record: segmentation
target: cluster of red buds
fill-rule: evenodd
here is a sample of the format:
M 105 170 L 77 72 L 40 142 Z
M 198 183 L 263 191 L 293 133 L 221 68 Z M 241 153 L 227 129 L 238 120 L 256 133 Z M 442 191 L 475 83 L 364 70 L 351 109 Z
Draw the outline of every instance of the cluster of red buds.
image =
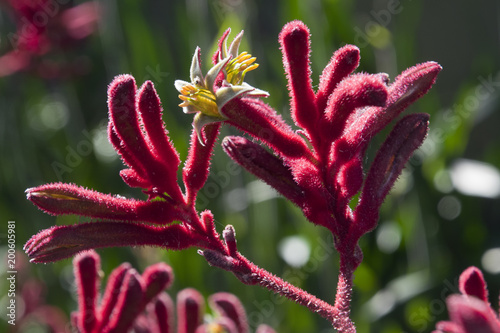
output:
M 111 272 L 102 299 L 99 305 L 100 267 L 100 258 L 95 251 L 88 251 L 76 256 L 73 263 L 78 295 L 78 311 L 71 314 L 72 325 L 79 333 L 99 333 L 126 332 L 131 329 L 138 333 L 213 333 L 217 332 L 234 333 L 248 333 L 249 329 L 245 310 L 237 297 L 229 293 L 222 292 L 211 295 L 207 300 L 214 313 L 210 320 L 205 315 L 205 303 L 202 295 L 196 290 L 191 288 L 183 289 L 177 294 L 176 308 L 172 299 L 164 290 L 170 287 L 174 278 L 172 268 L 162 262 L 148 267 L 141 276 L 129 263 L 123 263 Z M 273 329 L 266 325 L 260 325 L 255 333 L 274 333 Z
M 482 273 L 478 268 L 471 266 L 462 273 L 459 279 L 459 290 L 461 294 L 452 295 L 447 298 L 446 302 L 450 318 L 450 321 L 441 321 L 436 326 L 436 330 L 432 333 L 500 333 L 500 323 L 499 314 L 491 308 L 488 298 L 488 293 L 487 286 Z
M 380 206 L 412 154 L 422 143 L 427 133 L 429 116 L 425 114 L 409 114 L 398 120 L 377 153 L 370 168 L 364 171 L 364 156 L 371 139 L 432 87 L 441 68 L 437 63 L 427 62 L 407 69 L 390 84 L 388 74 L 352 74 L 359 64 L 360 54 L 358 47 L 347 45 L 336 51 L 320 77 L 318 91 L 313 91 L 310 64 L 310 38 L 308 29 L 300 20 L 286 24 L 279 37 L 290 97 L 292 118 L 299 131 L 293 130 L 273 108 L 259 99 L 269 94 L 244 82 L 246 74 L 257 67 L 256 59 L 246 52 L 238 53 L 242 32 L 227 46 L 228 29 L 223 35 L 213 59 L 213 67 L 203 75 L 199 48 L 195 51 L 190 72 L 190 82 L 179 80 L 175 82 L 184 112 L 195 114 L 188 157 L 182 169 L 182 189 L 177 178 L 180 159 L 161 120 L 162 110 L 159 98 L 151 82 L 147 81 L 138 90 L 133 76 L 125 75 L 117 76 L 108 89 L 109 139 L 128 167 L 119 173 L 128 186 L 142 188 L 149 198 L 143 201 L 101 193 L 71 184 L 54 183 L 27 189 L 28 199 L 49 214 L 73 214 L 94 218 L 92 222 L 66 226 L 57 226 L 40 232 L 26 243 L 25 249 L 33 262 L 48 262 L 68 257 L 84 250 L 101 247 L 146 245 L 177 250 L 195 246 L 210 264 L 230 271 L 245 284 L 258 284 L 307 307 L 330 321 L 335 328 L 343 332 L 354 332 L 355 328 L 349 317 L 353 272 L 363 259 L 358 243 L 361 236 L 376 227 Z M 234 227 L 227 225 L 221 236 L 214 227 L 214 217 L 210 211 L 197 212 L 195 205 L 197 194 L 208 178 L 211 155 L 222 123 L 237 127 L 251 138 L 232 136 L 223 139 L 222 146 L 232 159 L 269 185 L 300 208 L 308 220 L 331 231 L 340 257 L 340 271 L 335 304 L 331 305 L 256 266 L 237 251 Z M 353 209 L 353 197 L 360 195 Z

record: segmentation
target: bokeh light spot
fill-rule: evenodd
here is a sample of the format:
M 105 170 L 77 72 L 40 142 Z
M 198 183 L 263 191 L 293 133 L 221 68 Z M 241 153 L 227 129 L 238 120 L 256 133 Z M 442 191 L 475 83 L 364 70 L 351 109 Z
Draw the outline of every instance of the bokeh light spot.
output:
M 447 196 L 443 197 L 439 202 L 437 206 L 437 209 L 440 216 L 445 219 L 450 220 L 454 220 L 460 215 L 462 206 L 460 201 L 457 197 L 450 195 Z
M 278 246 L 278 250 L 280 255 L 285 262 L 289 265 L 293 267 L 299 268 L 307 263 L 310 257 L 311 250 L 310 245 L 307 240 L 302 237 L 298 236 L 290 236 L 281 240 Z

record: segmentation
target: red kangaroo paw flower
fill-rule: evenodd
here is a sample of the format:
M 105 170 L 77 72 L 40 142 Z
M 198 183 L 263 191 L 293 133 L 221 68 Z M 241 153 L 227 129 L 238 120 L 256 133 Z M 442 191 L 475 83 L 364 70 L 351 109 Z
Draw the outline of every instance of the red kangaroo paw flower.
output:
M 78 293 L 79 307 L 78 320 L 77 322 L 80 332 L 92 332 L 97 324 L 96 309 L 98 299 L 99 283 L 100 258 L 95 251 L 89 251 L 80 256 L 76 256 L 73 262 L 74 270 Z
M 127 271 L 120 289 L 120 293 L 115 308 L 108 324 L 108 325 L 103 328 L 103 332 L 110 333 L 115 333 L 126 332 L 132 325 L 134 320 L 143 309 L 142 303 L 144 298 L 145 288 L 140 275 L 133 269 Z
M 157 298 L 154 302 L 154 312 L 158 326 L 159 333 L 174 333 L 173 329 L 174 325 L 174 305 L 172 300 L 169 295 L 163 292 Z
M 378 75 L 360 74 L 355 74 L 343 80 L 332 93 L 329 98 L 325 113 L 326 121 L 323 122 L 323 140 L 327 140 L 331 141 L 336 139 L 342 134 L 348 118 L 353 112 L 357 108 L 369 106 L 384 106 L 386 102 L 388 95 L 387 89 L 385 84 Z
M 41 209 L 50 214 L 55 215 L 73 214 L 77 215 L 103 219 L 116 220 L 138 221 L 159 224 L 168 224 L 175 220 L 182 220 L 182 212 L 175 206 L 165 201 L 142 201 L 124 198 L 101 193 L 71 184 L 59 183 L 52 183 L 26 190 L 28 199 Z
M 283 62 L 288 81 L 288 88 L 291 100 L 291 114 L 296 124 L 310 132 L 314 131 L 317 121 L 320 116 L 315 103 L 315 94 L 312 88 L 310 61 L 310 36 L 309 29 L 300 21 L 295 20 L 286 24 L 283 28 L 279 36 L 279 40 L 283 57 Z
M 482 273 L 478 268 L 471 266 L 462 273 L 459 279 L 459 288 L 462 295 L 456 294 L 449 296 L 446 301 L 447 306 L 450 318 L 450 321 L 442 321 L 437 323 L 435 333 L 475 333 L 479 332 L 490 333 L 500 333 L 500 321 L 497 313 L 492 309 L 488 300 L 488 290 Z
M 196 131 L 194 129 L 191 136 L 191 143 L 185 165 L 183 169 L 183 180 L 186 187 L 187 204 L 193 204 L 198 192 L 204 185 L 208 178 L 211 157 L 215 143 L 218 137 L 220 124 L 217 123 L 206 126 L 204 132 L 205 134 L 204 145 L 198 139 Z
M 99 310 L 100 316 L 100 320 L 99 325 L 95 331 L 96 332 L 100 332 L 104 327 L 108 325 L 112 313 L 118 301 L 120 295 L 121 287 L 126 276 L 128 271 L 132 269 L 131 265 L 128 263 L 123 263 L 112 271 L 109 277 Z
M 171 286 L 174 277 L 173 272 L 171 267 L 164 263 L 157 263 L 157 264 L 150 266 L 143 272 L 142 277 L 144 284 L 145 288 L 145 292 L 143 301 L 144 305 L 148 304 L 152 299 L 165 289 L 167 289 Z
M 180 225 L 172 225 L 165 227 L 154 227 L 146 225 L 121 222 L 97 222 L 72 225 L 68 226 L 56 226 L 42 231 L 35 235 L 25 244 L 24 249 L 30 258 L 31 262 L 45 263 L 60 260 L 69 257 L 86 250 L 105 247 L 135 246 L 146 245 L 177 250 L 187 248 L 196 244 L 203 244 L 202 239 L 197 238 L 196 234 L 191 234 L 187 229 Z
M 138 92 L 138 108 L 146 132 L 151 144 L 153 153 L 162 163 L 164 169 L 163 172 L 164 177 L 170 177 L 172 183 L 177 185 L 177 172 L 180 162 L 179 156 L 172 143 L 167 135 L 168 133 L 164 126 L 162 119 L 162 113 L 161 102 L 151 81 L 146 81 Z
M 429 116 L 426 114 L 412 114 L 405 117 L 398 122 L 378 152 L 375 158 L 368 174 L 363 188 L 358 206 L 355 211 L 356 226 L 360 232 L 365 233 L 373 229 L 378 219 L 378 210 L 384 199 L 399 176 L 404 166 L 412 154 L 422 143 L 427 134 Z
M 355 114 L 348 120 L 345 132 L 343 137 L 352 147 L 356 147 L 363 152 L 373 136 L 386 126 L 411 104 L 427 93 L 435 82 L 436 78 L 442 67 L 438 64 L 434 62 L 427 62 L 407 69 L 400 75 L 395 80 L 388 88 L 389 95 L 385 107 L 372 107 L 365 110 L 360 110 L 360 114 Z
M 204 311 L 204 301 L 202 295 L 196 290 L 191 288 L 187 288 L 179 292 L 177 296 L 177 314 L 178 322 L 177 333 L 195 333 L 196 329 L 202 324 L 203 318 L 202 318 Z
M 447 298 L 446 302 L 448 309 L 451 322 L 455 323 L 461 328 L 461 332 L 470 333 L 500 333 L 500 323 L 491 310 L 488 304 L 476 298 L 466 297 L 459 295 L 452 295 Z
M 235 257 L 237 254 L 237 242 L 235 236 L 235 230 L 233 226 L 231 225 L 226 225 L 226 226 L 223 232 L 223 237 L 226 247 L 227 251 L 230 256 Z
M 350 45 L 345 45 L 345 46 L 337 50 L 333 55 L 330 61 L 321 74 L 319 86 L 316 96 L 316 102 L 318 110 L 325 110 L 328 98 L 340 82 L 351 73 L 359 66 L 360 58 L 360 51 L 356 46 Z
M 460 275 L 459 282 L 459 288 L 460 292 L 464 295 L 472 296 L 476 297 L 485 302 L 488 303 L 488 292 L 484 278 L 482 272 L 477 268 L 472 266 L 467 269 Z
M 143 120 L 143 116 L 138 113 L 136 99 L 136 86 L 134 78 L 129 75 L 120 75 L 110 85 L 108 91 L 108 107 L 113 128 L 121 142 L 119 146 L 121 151 L 127 151 L 122 156 L 135 169 L 139 176 L 148 180 L 150 184 L 149 189 L 157 188 L 160 193 L 167 192 L 175 201 L 182 202 L 182 194 L 176 180 L 176 167 L 179 163 L 178 159 L 161 125 L 154 125 L 150 123 L 156 119 L 161 119 L 161 110 L 156 94 L 152 88 L 151 84 L 147 84 L 141 91 L 139 105 L 145 113 L 146 124 Z M 135 158 L 129 161 L 131 154 Z M 144 123 L 145 133 L 141 127 Z M 113 142 L 117 139 L 109 138 Z M 167 151 L 161 151 L 166 147 Z
M 150 188 L 150 183 L 146 171 L 135 155 L 130 152 L 125 146 L 117 134 L 113 124 L 110 120 L 108 126 L 108 139 L 109 141 L 120 156 L 124 164 L 130 167 L 130 169 L 125 169 L 120 172 L 120 175 L 123 179 L 126 184 L 132 187 Z

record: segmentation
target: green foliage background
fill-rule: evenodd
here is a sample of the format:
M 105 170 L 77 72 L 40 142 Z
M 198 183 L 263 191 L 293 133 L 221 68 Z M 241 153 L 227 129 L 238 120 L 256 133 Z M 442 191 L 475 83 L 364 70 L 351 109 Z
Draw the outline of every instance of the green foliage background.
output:
M 380 224 L 400 232 L 401 242 L 391 254 L 381 251 L 376 240 L 377 230 L 364 237 L 361 243 L 365 258 L 356 275 L 352 313 L 359 332 L 430 332 L 437 321 L 447 318 L 444 300 L 454 290 L 460 271 L 471 265 L 481 266 L 481 257 L 487 249 L 500 246 L 499 227 L 499 200 L 465 196 L 455 191 L 444 193 L 435 188 L 435 178 L 457 158 L 477 159 L 500 167 L 498 85 L 493 85 L 487 96 L 477 99 L 477 87 L 500 72 L 498 3 L 493 0 L 476 3 L 464 0 L 426 1 L 396 0 L 364 1 L 333 0 L 291 1 L 263 0 L 231 0 L 141 1 L 100 1 L 103 11 L 97 33 L 71 51 L 60 50 L 51 61 L 80 59 L 88 70 L 79 77 L 44 79 L 32 72 L 22 72 L 0 79 L 0 239 L 3 254 L 8 220 L 15 220 L 18 250 L 35 233 L 56 224 L 78 223 L 78 217 L 51 217 L 39 211 L 25 199 L 25 188 L 49 182 L 71 182 L 104 192 L 143 198 L 142 193 L 127 187 L 118 175 L 122 165 L 119 159 L 103 159 L 89 143 L 89 133 L 97 145 L 105 144 L 101 133 L 107 118 L 106 89 L 115 75 L 130 72 L 140 85 L 146 78 L 153 81 L 163 103 L 165 123 L 184 161 L 193 117 L 182 113 L 173 83 L 175 79 L 188 79 L 192 52 L 200 45 L 206 65 L 220 34 L 229 26 L 233 36 L 243 28 L 245 33 L 242 49 L 257 57 L 260 67 L 247 76 L 249 83 L 272 93 L 268 101 L 288 120 L 288 98 L 277 37 L 283 24 L 295 18 L 304 21 L 311 29 L 313 82 L 318 85 L 318 77 L 334 50 L 347 43 L 357 44 L 361 50 L 361 71 L 390 73 L 391 78 L 414 64 L 430 60 L 438 61 L 444 69 L 432 91 L 406 112 L 426 112 L 431 114 L 431 134 L 427 144 L 409 164 L 404 176 L 383 207 Z M 257 186 L 253 177 L 239 169 L 226 178 L 233 164 L 221 150 L 216 149 L 209 189 L 199 207 L 213 210 L 220 231 L 229 223 L 235 226 L 240 251 L 255 263 L 330 302 L 334 301 L 337 272 L 337 255 L 327 245 L 331 238 L 325 231 L 308 223 L 297 209 L 281 198 L 276 198 Z M 244 286 L 229 273 L 210 267 L 194 249 L 181 252 L 170 252 L 146 248 L 99 249 L 105 276 L 123 261 L 128 261 L 141 272 L 150 264 L 163 260 L 173 267 L 176 278 L 170 293 L 173 297 L 180 288 L 195 287 L 206 296 L 219 291 L 229 291 L 240 297 L 247 310 L 251 324 L 265 322 L 280 332 L 332 332 L 327 322 L 303 308 L 257 287 Z M 68 314 L 76 308 L 70 259 L 48 265 L 27 265 L 19 279 L 37 278 L 47 285 L 46 303 L 62 308 Z M 286 236 L 302 235 L 311 246 L 311 259 L 303 268 L 291 268 L 279 255 L 277 246 Z M 5 4 L 0 10 L 0 52 L 5 53 L 11 48 L 6 36 L 16 28 Z M 461 203 L 461 213 L 450 221 L 438 215 L 437 204 L 445 196 L 452 196 Z M 486 273 L 492 304 L 498 304 L 499 276 Z M 67 164 L 72 150 L 86 151 L 70 166 L 71 170 L 58 175 L 53 163 Z M 19 330 L 25 332 L 46 332 L 34 323 Z M 0 287 L 5 302 L 6 280 L 2 274 Z M 371 145 L 370 157 L 382 140 L 382 136 Z M 1 310 L 0 331 L 8 329 Z M 223 136 L 237 131 L 231 128 L 224 128 Z M 474 97 L 479 103 L 463 108 Z M 26 258 L 19 251 L 18 262 Z M 395 12 L 384 16 L 391 7 Z M 0 265 L 5 274 L 4 259 Z M 385 314 L 375 312 L 386 308 Z

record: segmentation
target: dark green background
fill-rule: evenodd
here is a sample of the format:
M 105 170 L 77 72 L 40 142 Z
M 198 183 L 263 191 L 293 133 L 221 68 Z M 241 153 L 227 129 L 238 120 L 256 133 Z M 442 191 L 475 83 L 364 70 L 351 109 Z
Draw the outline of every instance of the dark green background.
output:
M 316 0 L 310 1 L 236 0 L 124 1 L 101 1 L 103 16 L 97 32 L 74 49 L 57 50 L 46 56 L 57 62 L 79 59 L 89 67 L 83 75 L 67 78 L 44 79 L 31 72 L 24 72 L 0 79 L 0 241 L 4 244 L 8 220 L 16 220 L 18 250 L 36 232 L 56 224 L 77 223 L 78 217 L 51 217 L 37 210 L 25 197 L 25 188 L 56 181 L 71 182 L 104 192 L 144 198 L 141 192 L 127 187 L 117 173 L 124 167 L 118 159 L 108 163 L 98 159 L 92 149 L 60 179 L 52 166 L 54 162 L 64 163 L 71 149 L 85 149 L 86 135 L 105 125 L 107 116 L 106 89 L 115 75 L 130 72 L 140 85 L 146 78 L 153 81 L 163 103 L 165 121 L 171 137 L 184 161 L 193 116 L 182 113 L 173 83 L 175 79 L 188 80 L 191 57 L 196 46 L 202 47 L 203 63 L 207 65 L 217 39 L 227 27 L 233 28 L 232 37 L 243 28 L 245 32 L 242 48 L 256 56 L 260 67 L 247 76 L 248 83 L 272 93 L 267 101 L 288 120 L 288 97 L 277 37 L 283 24 L 295 18 L 304 21 L 311 31 L 313 84 L 318 85 L 318 77 L 334 50 L 347 43 L 357 44 L 361 50 L 360 71 L 389 73 L 391 78 L 414 64 L 431 60 L 439 62 L 444 68 L 431 92 L 407 111 L 431 113 L 431 133 L 437 133 L 428 149 L 411 161 L 405 177 L 412 185 L 391 195 L 383 206 L 380 223 L 391 221 L 401 231 L 402 241 L 396 251 L 390 254 L 381 252 L 376 243 L 376 231 L 362 238 L 365 260 L 356 275 L 352 313 L 359 332 L 431 332 L 437 320 L 447 318 L 444 301 L 462 270 L 471 265 L 481 266 L 480 258 L 487 249 L 499 246 L 499 200 L 464 196 L 458 192 L 442 193 L 435 188 L 433 180 L 437 173 L 448 168 L 456 158 L 469 158 L 484 161 L 500 167 L 498 86 L 474 107 L 458 112 L 467 99 L 474 98 L 482 79 L 495 78 L 500 69 L 499 44 L 500 7 L 496 1 L 378 1 Z M 331 238 L 324 230 L 308 223 L 297 209 L 281 198 L 252 202 L 242 211 L 228 205 L 226 196 L 256 180 L 242 170 L 231 176 L 229 184 L 221 184 L 221 177 L 232 164 L 218 147 L 213 162 L 211 181 L 219 191 L 202 206 L 214 212 L 219 232 L 227 223 L 235 226 L 240 251 L 257 264 L 330 302 L 334 301 L 337 273 L 337 255 L 320 246 Z M 331 332 L 327 322 L 303 308 L 257 287 L 244 286 L 230 273 L 209 267 L 195 249 L 175 253 L 160 250 L 123 248 L 99 250 L 105 275 L 125 260 L 142 272 L 149 264 L 162 260 L 173 266 L 176 279 L 169 293 L 174 296 L 179 289 L 194 287 L 206 296 L 219 291 L 228 291 L 240 296 L 253 323 L 262 320 L 280 332 Z M 70 259 L 55 264 L 26 266 L 24 276 L 39 279 L 47 285 L 47 303 L 61 307 L 68 313 L 76 309 Z M 310 243 L 313 254 L 308 265 L 300 269 L 291 268 L 278 256 L 277 245 L 285 236 L 302 235 Z M 4 4 L 0 9 L 0 54 L 10 51 L 7 34 L 16 30 L 10 12 Z M 436 205 L 446 195 L 453 195 L 461 204 L 461 215 L 451 220 L 441 218 Z M 386 290 L 384 300 L 393 298 L 395 307 L 382 316 L 372 316 L 367 305 L 380 290 Z M 58 117 L 61 106 L 68 120 L 65 126 L 53 129 L 38 125 L 44 116 Z M 492 303 L 496 309 L 500 285 L 498 276 L 486 274 Z M 369 157 L 373 155 L 382 139 L 380 135 L 370 146 Z M 45 332 L 33 323 L 23 332 Z M 233 128 L 224 128 L 223 135 L 238 133 Z M 1 310 L 0 330 L 7 326 Z M 384 16 L 392 5 L 398 11 Z M 453 122 L 443 117 L 453 111 Z M 7 290 L 3 274 L 0 287 Z

